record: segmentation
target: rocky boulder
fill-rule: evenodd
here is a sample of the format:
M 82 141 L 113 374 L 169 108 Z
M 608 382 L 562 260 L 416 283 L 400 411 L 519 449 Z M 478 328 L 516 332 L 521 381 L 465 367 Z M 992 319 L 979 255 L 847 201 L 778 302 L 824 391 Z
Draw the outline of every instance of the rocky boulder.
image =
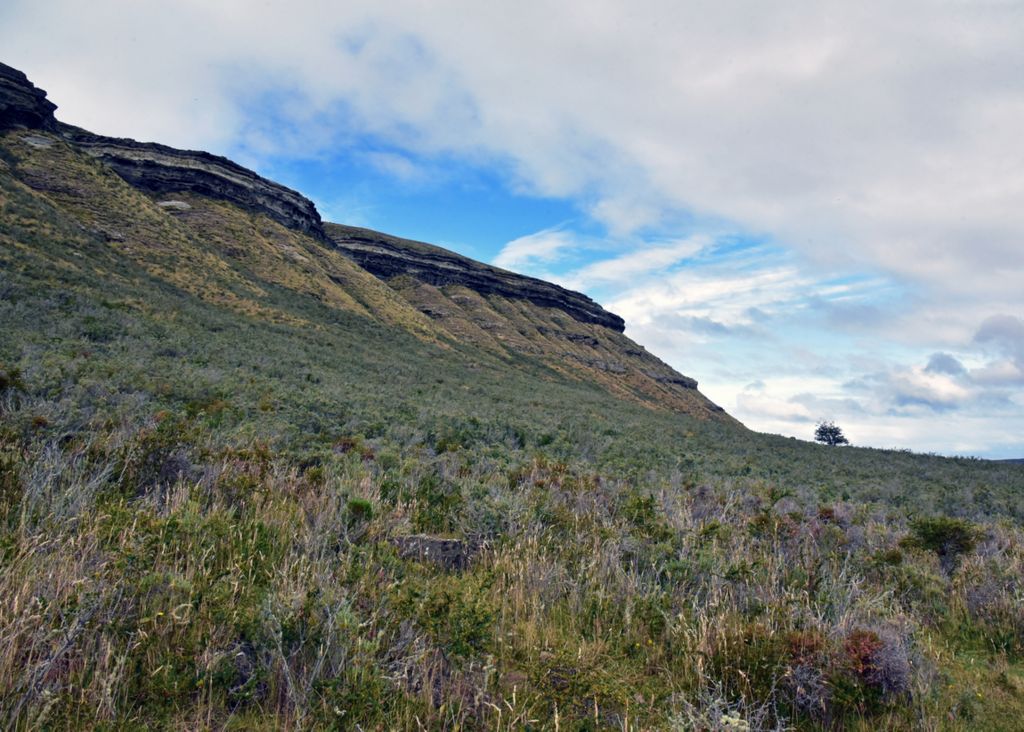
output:
M 400 557 L 436 565 L 449 570 L 463 570 L 468 568 L 474 556 L 478 549 L 461 540 L 425 535 L 411 535 L 392 538 L 392 543 L 396 548 Z

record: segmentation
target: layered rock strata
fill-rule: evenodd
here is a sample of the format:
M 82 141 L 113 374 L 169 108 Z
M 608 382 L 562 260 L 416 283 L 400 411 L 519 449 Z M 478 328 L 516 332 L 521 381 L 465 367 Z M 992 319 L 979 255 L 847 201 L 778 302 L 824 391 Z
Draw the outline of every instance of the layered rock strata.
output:
M 313 202 L 289 188 L 268 180 L 225 158 L 204 152 L 175 149 L 164 145 L 103 136 L 57 121 L 53 114 L 58 107 L 48 100 L 44 91 L 35 87 L 25 74 L 0 63 L 0 130 L 21 128 L 56 133 L 72 146 L 102 161 L 133 186 L 152 194 L 189 192 L 232 203 L 252 212 L 264 214 L 290 228 L 323 238 L 320 216 Z
M 518 300 L 526 300 L 538 306 L 558 309 L 580 322 L 600 325 L 621 333 L 624 329 L 624 319 L 607 311 L 588 297 L 545 281 L 513 273 L 472 260 L 436 246 L 404 239 L 357 227 L 327 224 L 325 230 L 331 242 L 365 269 L 383 279 L 406 275 L 436 287 L 460 285 L 483 295 L 495 295 Z
M 295 191 L 266 179 L 226 158 L 199 151 L 180 150 L 156 143 L 140 143 L 133 140 L 101 136 L 67 125 L 61 125 L 61 133 L 67 141 L 79 149 L 109 165 L 118 175 L 137 188 L 153 194 L 188 192 L 233 203 L 247 210 L 264 214 L 287 227 L 322 238 L 323 234 L 320 216 L 313 202 Z
M 18 70 L 0 64 L 0 129 L 23 128 L 56 133 L 74 147 L 105 163 L 127 182 L 148 193 L 160 195 L 187 192 L 233 203 L 247 210 L 266 215 L 288 227 L 330 242 L 372 274 L 384 279 L 405 274 L 434 286 L 461 285 L 484 295 L 498 295 L 560 310 L 580 322 L 597 324 L 621 333 L 625 322 L 585 296 L 538 279 L 522 276 L 474 261 L 438 247 L 404 240 L 356 227 L 330 225 L 328 237 L 314 203 L 297 192 L 266 179 L 228 159 L 205 152 L 182 150 L 159 144 L 102 136 L 55 120 L 56 106 Z

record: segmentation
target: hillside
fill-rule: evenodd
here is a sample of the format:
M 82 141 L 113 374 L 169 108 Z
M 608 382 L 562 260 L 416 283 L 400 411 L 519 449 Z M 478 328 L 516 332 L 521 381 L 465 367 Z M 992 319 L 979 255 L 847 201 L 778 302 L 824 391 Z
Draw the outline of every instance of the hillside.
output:
M 831 448 L 750 432 L 702 395 L 695 382 L 623 336 L 623 322 L 584 295 L 470 260 L 436 246 L 324 221 L 306 198 L 218 156 L 96 135 L 56 120 L 52 103 L 19 72 L 0 65 L 0 598 L 0 712 L 11 728 L 234 728 L 725 729 L 736 716 L 752 728 L 1010 728 L 1024 704 L 1023 466 L 865 449 Z

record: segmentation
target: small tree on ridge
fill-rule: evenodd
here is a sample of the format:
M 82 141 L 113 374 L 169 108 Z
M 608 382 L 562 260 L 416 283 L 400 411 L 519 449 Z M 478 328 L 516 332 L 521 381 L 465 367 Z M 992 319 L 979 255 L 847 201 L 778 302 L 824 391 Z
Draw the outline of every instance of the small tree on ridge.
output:
M 849 444 L 849 440 L 844 436 L 840 427 L 831 421 L 823 421 L 817 424 L 814 436 L 815 440 L 830 446 L 845 445 Z

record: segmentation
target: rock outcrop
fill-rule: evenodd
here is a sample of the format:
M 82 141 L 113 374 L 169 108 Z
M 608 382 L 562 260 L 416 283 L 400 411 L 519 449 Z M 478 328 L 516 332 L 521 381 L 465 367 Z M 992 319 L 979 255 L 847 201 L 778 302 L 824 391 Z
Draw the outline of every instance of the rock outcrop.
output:
M 479 549 L 462 540 L 423 535 L 412 535 L 408 536 L 393 537 L 392 543 L 396 548 L 400 557 L 436 565 L 448 570 L 464 570 L 468 568 Z
M 382 280 L 404 274 L 434 286 L 461 285 L 484 295 L 497 295 L 558 309 L 580 322 L 597 324 L 621 333 L 625 322 L 585 296 L 538 279 L 522 276 L 474 261 L 441 248 L 397 238 L 369 230 L 337 225 L 325 229 L 314 203 L 297 192 L 266 179 L 228 159 L 205 152 L 176 149 L 164 145 L 103 136 L 57 121 L 53 113 L 57 106 L 47 100 L 45 92 L 35 87 L 22 72 L 0 63 L 0 129 L 25 128 L 58 134 L 69 144 L 106 164 L 123 179 L 149 194 L 163 195 L 186 192 L 229 202 L 250 211 L 266 215 L 285 226 L 333 243 L 340 251 Z
M 158 194 L 189 192 L 235 204 L 247 210 L 264 214 L 290 228 L 323 238 L 321 218 L 313 202 L 295 191 L 266 179 L 226 158 L 204 152 L 182 150 L 154 143 L 140 143 L 130 139 L 104 137 L 67 125 L 61 125 L 61 133 L 69 143 L 108 165 L 121 177 L 134 186 L 149 193 Z
M 15 128 L 23 128 L 56 131 L 58 124 L 54 118 L 55 104 L 47 100 L 45 91 L 34 86 L 24 73 L 0 62 L 0 130 Z
M 511 299 L 526 300 L 539 306 L 559 309 L 577 321 L 601 325 L 620 333 L 624 331 L 624 319 L 607 311 L 588 297 L 545 281 L 513 273 L 472 260 L 436 246 L 395 237 L 367 229 L 327 223 L 325 230 L 331 242 L 365 269 L 383 279 L 404 275 L 437 287 L 460 285 L 483 295 L 497 295 Z
M 204 152 L 177 149 L 163 145 L 101 136 L 55 120 L 56 105 L 48 100 L 44 91 L 35 87 L 25 74 L 0 63 L 0 130 L 18 128 L 46 131 L 60 135 L 66 142 L 110 166 L 118 175 L 137 188 L 155 194 L 189 192 L 232 203 L 252 212 L 264 214 L 290 228 L 324 239 L 320 216 L 311 200 L 286 187 L 268 180 L 228 159 Z

